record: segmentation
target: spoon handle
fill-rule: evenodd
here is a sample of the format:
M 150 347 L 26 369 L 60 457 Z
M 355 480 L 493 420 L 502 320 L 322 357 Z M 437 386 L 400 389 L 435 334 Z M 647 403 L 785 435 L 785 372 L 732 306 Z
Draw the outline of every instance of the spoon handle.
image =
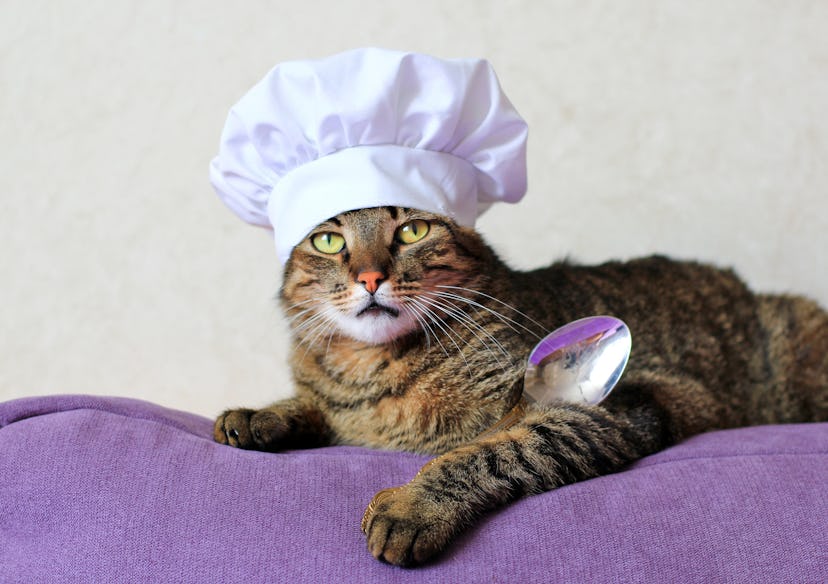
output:
M 504 415 L 501 419 L 477 436 L 476 440 L 487 438 L 495 433 L 509 429 L 519 421 L 524 416 L 528 403 L 523 396 L 515 406 Z

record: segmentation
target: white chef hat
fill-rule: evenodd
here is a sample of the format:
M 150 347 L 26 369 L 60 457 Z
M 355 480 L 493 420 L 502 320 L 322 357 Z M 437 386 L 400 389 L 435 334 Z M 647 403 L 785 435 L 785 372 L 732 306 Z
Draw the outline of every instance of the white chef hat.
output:
M 477 216 L 495 201 L 518 202 L 526 191 L 525 145 L 528 127 L 503 94 L 491 65 L 483 60 L 466 59 L 446 60 L 420 54 L 369 48 L 350 51 L 319 60 L 287 62 L 275 67 L 230 110 L 221 138 L 219 153 L 211 163 L 210 180 L 225 204 L 245 221 L 273 229 L 278 256 L 284 264 L 293 248 L 320 222 L 348 210 L 389 205 L 415 208 L 449 216 L 462 225 L 473 226 Z

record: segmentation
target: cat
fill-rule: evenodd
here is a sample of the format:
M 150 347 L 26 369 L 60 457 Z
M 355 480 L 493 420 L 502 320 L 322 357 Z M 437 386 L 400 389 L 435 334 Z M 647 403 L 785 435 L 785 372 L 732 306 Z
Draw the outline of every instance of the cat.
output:
M 420 565 L 447 548 L 452 539 L 482 514 L 518 498 L 620 470 L 634 461 L 704 431 L 749 425 L 828 421 L 828 314 L 813 301 L 793 296 L 753 294 L 732 271 L 658 256 L 588 267 L 563 262 L 528 272 L 511 270 L 472 228 L 462 227 L 445 217 L 408 208 L 380 207 L 347 212 L 322 223 L 293 251 L 286 265 L 280 297 L 292 330 L 295 396 L 260 410 L 240 409 L 225 411 L 215 422 L 215 440 L 232 446 L 267 451 L 344 444 L 438 455 L 407 485 L 378 493 L 362 521 L 370 553 L 384 562 L 404 566 Z M 520 403 L 526 358 L 542 335 L 570 321 L 599 313 L 624 319 L 634 334 L 634 349 L 620 384 L 600 406 L 568 404 L 527 406 L 513 425 L 486 432 Z

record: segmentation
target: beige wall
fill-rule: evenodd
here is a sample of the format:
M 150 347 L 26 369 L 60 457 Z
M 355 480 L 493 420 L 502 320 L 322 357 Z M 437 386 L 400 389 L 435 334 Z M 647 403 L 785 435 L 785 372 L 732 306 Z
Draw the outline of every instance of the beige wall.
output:
M 485 56 L 492 61 L 509 96 L 530 124 L 530 193 L 521 205 L 493 209 L 479 225 L 513 265 L 534 266 L 567 255 L 588 262 L 660 251 L 734 266 L 757 288 L 803 292 L 828 302 L 828 2 L 716 1 L 394 1 L 254 2 L 145 0 L 76 2 L 0 0 L 0 242 L 0 399 L 39 394 L 76 392 L 132 396 L 208 415 L 230 405 L 260 405 L 290 392 L 285 364 L 286 334 L 273 299 L 279 284 L 278 265 L 266 232 L 245 225 L 222 206 L 207 183 L 207 171 L 228 107 L 279 60 L 321 56 L 365 44 L 419 50 L 443 56 Z

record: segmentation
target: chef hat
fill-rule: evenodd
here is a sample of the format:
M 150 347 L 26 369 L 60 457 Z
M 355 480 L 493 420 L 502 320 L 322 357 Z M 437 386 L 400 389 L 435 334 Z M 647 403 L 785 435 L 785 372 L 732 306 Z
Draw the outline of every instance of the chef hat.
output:
M 492 67 L 487 61 L 468 59 L 444 60 L 420 54 L 370 48 L 350 51 L 319 60 L 287 62 L 275 67 L 230 110 L 221 138 L 219 153 L 211 163 L 210 179 L 225 204 L 245 221 L 273 229 L 278 256 L 284 264 L 292 251 L 318 223 L 345 211 L 387 205 L 409 207 L 446 215 L 463 225 L 473 226 L 477 216 L 495 201 L 518 202 L 526 191 L 525 145 L 528 127 L 502 92 Z

